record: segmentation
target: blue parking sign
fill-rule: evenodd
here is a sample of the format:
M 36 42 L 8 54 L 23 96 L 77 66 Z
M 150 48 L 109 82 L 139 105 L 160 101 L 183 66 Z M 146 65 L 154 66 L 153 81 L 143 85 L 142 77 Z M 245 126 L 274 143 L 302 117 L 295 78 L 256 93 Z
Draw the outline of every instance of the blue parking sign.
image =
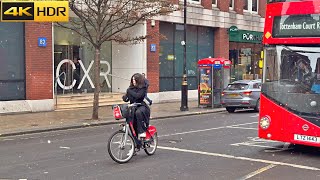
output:
M 151 44 L 150 47 L 150 51 L 152 52 L 156 52 L 156 44 Z
M 43 37 L 38 37 L 38 46 L 41 47 L 46 47 L 47 45 L 47 38 Z

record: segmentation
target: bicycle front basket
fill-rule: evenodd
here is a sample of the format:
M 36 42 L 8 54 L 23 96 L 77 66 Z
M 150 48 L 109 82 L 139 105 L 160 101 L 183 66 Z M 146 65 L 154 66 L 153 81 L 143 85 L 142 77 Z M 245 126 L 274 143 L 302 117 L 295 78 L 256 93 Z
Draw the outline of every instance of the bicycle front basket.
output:
M 121 112 L 123 118 L 128 118 L 129 116 L 129 109 L 128 104 L 121 104 L 119 105 Z

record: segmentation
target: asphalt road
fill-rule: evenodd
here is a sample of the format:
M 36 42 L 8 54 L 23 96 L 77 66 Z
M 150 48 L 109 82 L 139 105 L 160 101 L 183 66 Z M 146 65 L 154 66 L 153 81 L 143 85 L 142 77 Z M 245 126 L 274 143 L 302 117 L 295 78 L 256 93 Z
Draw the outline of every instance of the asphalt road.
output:
M 251 111 L 244 111 L 231 114 L 227 113 L 221 113 L 166 119 L 150 122 L 158 128 L 159 140 L 159 146 L 154 156 L 148 156 L 141 150 L 129 163 L 120 165 L 114 162 L 107 153 L 106 143 L 110 135 L 120 127 L 116 125 L 103 126 L 53 132 L 10 137 L 0 138 L 0 179 L 90 179 L 112 180 L 133 179 L 159 179 L 163 180 L 172 179 L 220 179 L 232 180 L 253 179 L 320 179 L 319 149 L 310 147 L 289 145 L 283 143 L 266 141 L 257 138 L 257 122 L 258 114 Z

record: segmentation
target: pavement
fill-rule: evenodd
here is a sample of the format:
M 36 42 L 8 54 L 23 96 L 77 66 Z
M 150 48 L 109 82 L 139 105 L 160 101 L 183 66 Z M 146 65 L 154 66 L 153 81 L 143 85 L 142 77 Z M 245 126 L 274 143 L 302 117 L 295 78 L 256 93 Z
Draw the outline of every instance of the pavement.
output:
M 80 128 L 103 125 L 114 124 L 119 123 L 124 121 L 115 120 L 113 117 L 111 106 L 99 107 L 99 120 L 91 120 L 92 112 L 92 107 L 88 108 L 75 109 L 69 110 L 58 110 L 50 112 L 25 113 L 23 114 L 14 114 L 0 115 L 0 137 L 12 136 L 17 135 L 36 133 L 51 131 L 71 129 Z M 153 104 L 151 107 L 151 124 L 153 120 L 177 117 L 195 115 L 213 113 L 221 112 L 225 111 L 225 108 L 208 108 L 198 107 L 198 101 L 189 101 L 188 104 L 189 111 L 180 111 L 181 102 L 172 102 Z

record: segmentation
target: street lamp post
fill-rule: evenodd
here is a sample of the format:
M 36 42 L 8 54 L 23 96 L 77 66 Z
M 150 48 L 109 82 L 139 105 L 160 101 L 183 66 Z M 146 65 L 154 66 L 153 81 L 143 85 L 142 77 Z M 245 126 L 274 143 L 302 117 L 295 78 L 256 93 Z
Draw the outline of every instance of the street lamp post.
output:
M 183 68 L 183 74 L 181 90 L 181 105 L 180 110 L 183 111 L 188 111 L 188 86 L 187 79 L 186 62 L 186 36 L 187 26 L 186 22 L 187 10 L 187 0 L 184 0 L 184 39 L 182 44 L 184 47 L 184 51 Z

